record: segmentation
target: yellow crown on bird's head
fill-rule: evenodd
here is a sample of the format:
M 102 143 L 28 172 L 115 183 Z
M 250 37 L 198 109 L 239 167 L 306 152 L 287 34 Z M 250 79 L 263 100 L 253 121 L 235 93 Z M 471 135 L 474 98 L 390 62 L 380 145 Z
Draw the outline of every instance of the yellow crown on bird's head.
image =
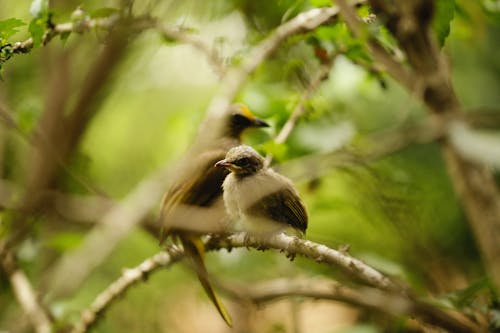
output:
M 246 105 L 240 103 L 236 103 L 231 106 L 231 110 L 229 122 L 226 132 L 229 136 L 239 138 L 242 132 L 246 129 L 252 127 L 270 127 L 267 123 L 261 119 L 255 116 Z
M 255 116 L 250 110 L 247 106 L 241 103 L 236 103 L 235 106 L 240 113 L 249 119 L 252 120 L 256 117 Z

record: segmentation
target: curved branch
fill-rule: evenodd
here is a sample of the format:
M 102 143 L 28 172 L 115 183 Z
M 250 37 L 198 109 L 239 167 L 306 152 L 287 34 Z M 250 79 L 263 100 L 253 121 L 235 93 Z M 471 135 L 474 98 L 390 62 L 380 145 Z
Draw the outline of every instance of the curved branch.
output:
M 282 24 L 265 39 L 252 49 L 241 66 L 235 68 L 228 72 L 219 89 L 219 93 L 212 99 L 207 111 L 208 117 L 216 119 L 219 118 L 225 114 L 234 98 L 245 82 L 248 76 L 256 70 L 264 60 L 274 53 L 282 42 L 294 35 L 311 31 L 322 25 L 327 23 L 333 19 L 338 15 L 339 11 L 338 7 L 332 6 L 333 7 L 315 8 L 298 15 L 289 21 Z M 354 1 L 355 4 L 366 2 L 363 0 Z
M 365 305 L 377 308 L 382 305 L 374 302 L 372 297 L 375 293 L 386 299 L 395 299 L 403 301 L 408 305 L 408 314 L 417 314 L 427 322 L 450 330 L 454 332 L 480 332 L 479 328 L 465 317 L 452 314 L 420 300 L 412 296 L 408 288 L 394 282 L 375 269 L 357 259 L 342 252 L 334 250 L 324 245 L 290 236 L 279 234 L 263 239 L 254 237 L 246 233 L 239 233 L 221 237 L 213 237 L 208 239 L 206 243 L 207 252 L 223 249 L 230 249 L 238 247 L 255 248 L 260 250 L 268 248 L 276 249 L 284 252 L 289 256 L 301 255 L 318 262 L 325 263 L 341 268 L 356 278 L 373 287 L 361 290 L 361 296 L 364 290 L 369 290 L 374 292 L 357 299 L 358 305 Z M 135 268 L 126 270 L 119 278 L 98 295 L 89 308 L 83 311 L 79 322 L 74 327 L 71 333 L 84 333 L 100 319 L 107 308 L 121 295 L 134 285 L 142 281 L 151 273 L 162 267 L 170 265 L 178 261 L 184 256 L 184 252 L 179 248 L 172 246 L 146 260 Z M 346 295 L 345 299 L 337 299 L 349 303 Z M 386 310 L 386 303 L 380 311 Z
M 121 277 L 108 286 L 105 290 L 98 295 L 89 307 L 82 312 L 80 320 L 72 329 L 71 333 L 80 333 L 87 332 L 103 315 L 106 310 L 110 306 L 122 295 L 130 288 L 134 285 L 145 280 L 148 275 L 163 267 L 168 267 L 182 258 L 185 252 L 174 246 L 172 246 L 163 251 L 147 259 L 133 269 L 128 269 L 123 272 Z
M 375 288 L 365 287 L 356 290 L 324 278 L 299 278 L 291 279 L 281 278 L 256 284 L 236 286 L 221 286 L 225 291 L 234 298 L 259 304 L 267 303 L 289 297 L 300 297 L 336 301 L 382 313 L 395 317 L 408 316 L 419 318 L 411 322 L 412 328 L 428 332 L 429 324 L 442 327 L 454 328 L 453 332 L 474 332 L 479 329 L 466 318 L 455 313 L 437 308 L 420 300 L 415 300 L 402 295 L 383 291 Z
M 337 54 L 334 54 L 327 63 L 322 64 L 313 78 L 305 91 L 301 96 L 293 111 L 288 119 L 274 139 L 275 144 L 282 144 L 287 140 L 299 120 L 304 114 L 306 112 L 305 103 L 310 100 L 321 84 L 328 76 L 334 64 Z M 273 157 L 270 153 L 266 157 L 266 165 L 270 165 Z

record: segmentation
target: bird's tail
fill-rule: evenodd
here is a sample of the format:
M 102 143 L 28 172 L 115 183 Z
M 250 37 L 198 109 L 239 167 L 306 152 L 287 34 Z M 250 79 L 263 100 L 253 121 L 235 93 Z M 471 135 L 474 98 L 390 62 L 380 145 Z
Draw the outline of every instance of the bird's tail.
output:
M 208 278 L 208 273 L 204 261 L 204 245 L 199 237 L 189 237 L 183 236 L 181 239 L 186 255 L 192 262 L 199 280 L 207 295 L 214 305 L 228 326 L 232 327 L 232 320 L 224 305 L 215 293 L 211 284 Z

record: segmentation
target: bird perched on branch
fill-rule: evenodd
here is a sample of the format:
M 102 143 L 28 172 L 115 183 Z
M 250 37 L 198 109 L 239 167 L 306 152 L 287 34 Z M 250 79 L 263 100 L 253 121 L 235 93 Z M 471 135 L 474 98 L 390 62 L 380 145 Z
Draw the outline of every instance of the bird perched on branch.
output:
M 225 178 L 229 174 L 228 170 L 212 167 L 215 163 L 223 158 L 229 149 L 240 144 L 242 133 L 248 128 L 269 126 L 266 122 L 254 116 L 246 106 L 235 103 L 218 128 L 218 133 L 209 133 L 210 139 L 202 137 L 202 143 L 192 152 L 188 154 L 181 168 L 178 180 L 170 189 L 164 197 L 161 210 L 162 234 L 159 241 L 163 242 L 169 235 L 182 243 L 186 255 L 190 261 L 206 293 L 228 325 L 232 325 L 230 317 L 222 303 L 216 295 L 210 283 L 204 261 L 204 246 L 200 238 L 202 234 L 218 232 L 222 231 L 221 222 L 226 216 L 222 199 L 222 184 Z
M 240 145 L 229 150 L 224 159 L 216 163 L 215 167 L 224 167 L 232 172 L 226 177 L 223 183 L 223 197 L 226 209 L 231 218 L 242 223 L 241 229 L 254 234 L 263 236 L 282 231 L 291 231 L 299 236 L 306 232 L 308 220 L 306 209 L 291 181 L 273 170 L 265 167 L 265 159 L 252 148 L 245 145 Z

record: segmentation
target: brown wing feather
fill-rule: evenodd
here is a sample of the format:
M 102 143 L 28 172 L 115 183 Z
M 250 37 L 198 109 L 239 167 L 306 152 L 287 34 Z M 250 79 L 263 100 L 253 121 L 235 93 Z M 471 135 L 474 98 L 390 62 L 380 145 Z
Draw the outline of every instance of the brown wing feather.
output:
M 179 204 L 205 207 L 209 206 L 222 195 L 222 184 L 229 171 L 223 168 L 215 168 L 214 164 L 225 157 L 225 150 L 215 150 L 202 154 L 189 163 L 197 167 L 190 167 L 188 171 L 183 173 L 185 176 L 182 181 L 172 186 L 163 198 L 161 214 L 162 223 L 163 223 L 161 242 L 165 239 L 170 231 L 171 227 L 165 217 Z
M 308 219 L 306 210 L 300 199 L 292 189 L 285 188 L 270 194 L 262 198 L 248 209 L 246 213 L 259 217 L 269 218 L 277 222 L 287 224 L 305 233 L 307 227 Z

